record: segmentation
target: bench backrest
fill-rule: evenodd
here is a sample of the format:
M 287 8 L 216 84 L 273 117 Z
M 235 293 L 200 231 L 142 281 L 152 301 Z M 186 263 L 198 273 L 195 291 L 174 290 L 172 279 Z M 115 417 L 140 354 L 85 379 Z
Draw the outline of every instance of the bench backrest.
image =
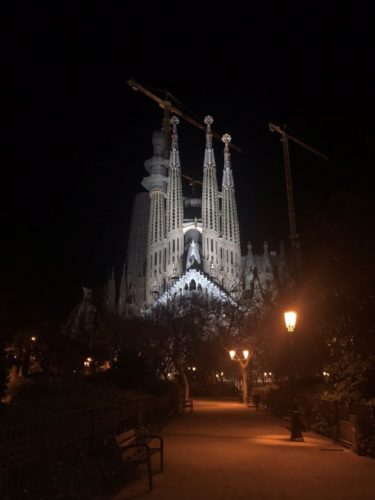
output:
M 115 436 L 115 438 L 117 445 L 123 447 L 132 445 L 137 439 L 136 429 L 131 429 Z

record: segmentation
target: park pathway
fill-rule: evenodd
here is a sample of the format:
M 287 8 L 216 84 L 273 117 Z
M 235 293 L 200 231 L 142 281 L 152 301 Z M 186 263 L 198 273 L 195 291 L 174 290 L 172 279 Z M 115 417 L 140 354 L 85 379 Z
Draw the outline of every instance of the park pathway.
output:
M 163 433 L 165 444 L 165 462 L 164 473 L 154 475 L 154 491 L 147 492 L 146 471 L 140 467 L 139 477 L 119 493 L 114 500 L 132 499 L 169 500 L 224 500 L 241 499 L 268 500 L 273 499 L 310 500 L 366 500 L 375 498 L 375 460 L 358 456 L 327 439 L 308 433 L 304 433 L 305 443 L 290 443 L 286 423 L 265 412 L 258 412 L 234 402 L 198 400 L 194 402 L 194 412 L 177 417 L 168 424 Z

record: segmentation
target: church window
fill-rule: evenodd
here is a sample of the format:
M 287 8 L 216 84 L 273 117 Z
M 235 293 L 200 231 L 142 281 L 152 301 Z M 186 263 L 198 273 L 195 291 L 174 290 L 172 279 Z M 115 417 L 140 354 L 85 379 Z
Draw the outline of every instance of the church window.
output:
M 175 240 L 173 238 L 172 248 L 174 254 L 175 252 Z
M 231 260 L 230 262 L 233 266 L 233 253 L 231 250 Z
M 202 291 L 202 287 L 201 284 L 198 284 L 198 290 Z
M 184 289 L 185 290 L 187 291 L 188 289 L 188 285 L 186 282 Z
M 177 239 L 177 252 L 179 252 L 179 239 Z
M 154 264 L 156 268 L 157 265 L 157 252 L 155 252 L 154 257 Z
M 194 279 L 192 280 L 191 280 L 189 289 L 192 290 L 196 290 L 196 283 Z
M 213 239 L 211 239 L 211 252 L 213 252 Z

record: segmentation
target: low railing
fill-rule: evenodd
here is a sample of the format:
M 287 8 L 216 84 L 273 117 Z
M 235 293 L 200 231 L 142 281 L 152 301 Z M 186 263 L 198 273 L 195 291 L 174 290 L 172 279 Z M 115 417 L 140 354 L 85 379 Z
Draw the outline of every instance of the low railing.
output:
M 370 406 L 363 404 L 352 408 L 345 404 L 336 402 L 310 398 L 302 397 L 298 399 L 302 423 L 306 430 L 311 430 L 329 437 L 347 447 L 357 453 L 361 453 L 361 441 L 365 439 L 375 439 L 375 426 L 374 409 Z M 290 412 L 290 406 L 285 397 L 280 397 L 275 393 L 269 393 L 267 402 L 272 412 L 281 417 L 289 418 Z
M 76 443 L 87 440 L 89 442 L 98 437 L 109 434 L 116 433 L 128 427 L 148 427 L 152 429 L 161 428 L 173 415 L 178 413 L 179 409 L 178 399 L 171 396 L 144 396 L 125 401 L 109 406 L 86 409 L 48 416 L 38 422 L 4 428 L 0 432 L 0 474 L 9 471 L 37 462 L 41 463 L 60 456 L 64 451 Z

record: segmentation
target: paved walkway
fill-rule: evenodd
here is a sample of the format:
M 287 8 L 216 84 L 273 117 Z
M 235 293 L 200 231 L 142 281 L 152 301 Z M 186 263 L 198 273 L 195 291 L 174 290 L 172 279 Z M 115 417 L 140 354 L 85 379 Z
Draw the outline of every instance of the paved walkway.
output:
M 177 417 L 164 429 L 165 449 L 165 469 L 163 473 L 154 475 L 154 492 L 147 492 L 146 471 L 140 467 L 139 477 L 124 489 L 115 499 L 148 498 L 152 500 L 216 500 L 247 499 L 336 500 L 375 499 L 375 460 L 358 456 L 327 439 L 319 437 L 311 433 L 304 433 L 305 443 L 294 443 L 289 441 L 289 433 L 284 422 L 264 412 L 257 412 L 251 408 L 246 408 L 238 403 L 200 400 L 194 402 L 194 413 Z

